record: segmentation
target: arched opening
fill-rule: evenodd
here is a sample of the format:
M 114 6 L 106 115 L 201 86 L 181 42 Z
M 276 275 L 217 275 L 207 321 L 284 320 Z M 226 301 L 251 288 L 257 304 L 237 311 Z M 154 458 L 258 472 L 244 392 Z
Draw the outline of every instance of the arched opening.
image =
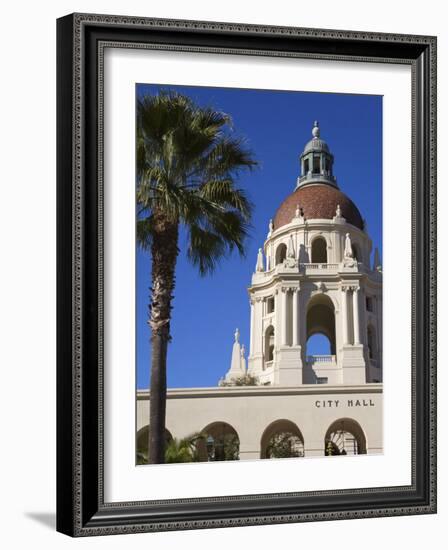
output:
M 214 422 L 206 427 L 200 433 L 204 436 L 198 441 L 197 446 L 199 457 L 201 461 L 220 461 L 239 460 L 239 449 L 240 443 L 238 435 L 235 429 L 229 424 L 225 422 Z
M 353 255 L 354 259 L 361 263 L 362 263 L 362 258 L 361 247 L 356 243 L 352 243 L 352 247 Z
M 336 375 L 335 369 L 336 365 L 336 343 L 334 306 L 332 301 L 326 294 L 317 294 L 311 298 L 308 304 L 306 318 L 306 367 L 304 371 L 304 383 L 308 383 L 325 384 L 332 380 Z
M 311 263 L 327 263 L 327 246 L 326 241 L 323 237 L 318 237 L 313 240 L 312 244 L 311 253 Z
M 332 301 L 326 294 L 318 294 L 310 299 L 307 310 L 306 321 L 306 328 L 307 332 L 306 337 L 308 342 L 311 337 L 318 334 L 323 336 L 328 340 L 330 348 L 330 354 L 335 356 L 336 352 L 335 323 L 334 306 Z
M 286 258 L 287 251 L 287 247 L 286 244 L 282 243 L 277 247 L 275 257 L 275 264 L 278 265 L 282 263 L 283 263 Z
M 260 451 L 260 456 L 263 459 L 278 458 L 295 458 L 304 456 L 304 439 L 299 429 L 296 424 L 289 420 L 281 419 L 270 424 L 265 430 L 261 438 Z
M 336 421 L 332 424 L 327 431 L 325 438 L 325 456 L 367 454 L 366 438 L 360 425 L 354 419 L 344 418 Z
M 369 324 L 367 328 L 367 340 L 369 359 L 376 359 L 377 353 L 376 339 L 376 335 L 375 328 L 371 325 Z
M 271 324 L 265 331 L 265 363 L 272 362 L 274 359 L 275 339 L 275 335 L 274 328 Z
M 332 355 L 331 342 L 329 338 L 324 334 L 316 333 L 311 335 L 307 341 L 306 345 L 307 355 L 313 356 L 322 355 Z
M 149 425 L 146 425 L 137 432 L 136 437 L 136 464 L 144 464 L 148 463 L 149 453 Z M 167 446 L 173 439 L 171 433 L 165 428 L 165 445 Z

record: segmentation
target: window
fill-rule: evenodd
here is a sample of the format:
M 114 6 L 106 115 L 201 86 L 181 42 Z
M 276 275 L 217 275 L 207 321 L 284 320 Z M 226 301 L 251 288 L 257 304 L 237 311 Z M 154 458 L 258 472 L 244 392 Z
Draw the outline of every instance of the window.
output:
M 328 377 L 316 377 L 316 383 L 319 384 L 327 384 L 328 382 Z
M 269 314 L 274 312 L 275 308 L 275 302 L 274 297 L 271 297 L 267 299 L 267 313 Z
M 316 156 L 313 157 L 313 173 L 318 174 L 320 173 L 320 157 L 316 155 Z
M 273 361 L 274 357 L 274 346 L 275 344 L 274 339 L 275 341 L 274 332 L 274 328 L 271 324 L 266 330 L 265 335 L 265 362 L 269 362 Z
M 309 171 L 309 159 L 305 159 L 304 164 L 304 174 L 306 175 Z
M 286 244 L 282 243 L 277 247 L 276 252 L 276 265 L 283 263 L 286 258 L 287 248 Z
M 317 237 L 319 238 L 314 239 L 312 243 L 311 258 L 312 263 L 327 263 L 327 245 L 325 239 L 321 237 Z
M 373 312 L 373 301 L 372 297 L 368 296 L 366 296 L 366 310 L 370 312 Z

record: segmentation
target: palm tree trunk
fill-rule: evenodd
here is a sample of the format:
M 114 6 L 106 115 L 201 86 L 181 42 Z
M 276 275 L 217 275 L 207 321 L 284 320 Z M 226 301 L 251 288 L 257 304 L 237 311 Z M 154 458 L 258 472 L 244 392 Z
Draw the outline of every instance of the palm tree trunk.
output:
M 170 337 L 171 304 L 175 282 L 175 269 L 178 253 L 178 224 L 168 223 L 163 215 L 155 214 L 153 215 L 154 223 L 154 230 L 151 250 L 152 254 L 152 283 L 149 325 L 151 329 L 152 354 L 151 365 L 150 399 L 149 440 L 149 463 L 154 464 L 165 463 L 165 426 L 167 379 L 166 373 L 167 349 Z

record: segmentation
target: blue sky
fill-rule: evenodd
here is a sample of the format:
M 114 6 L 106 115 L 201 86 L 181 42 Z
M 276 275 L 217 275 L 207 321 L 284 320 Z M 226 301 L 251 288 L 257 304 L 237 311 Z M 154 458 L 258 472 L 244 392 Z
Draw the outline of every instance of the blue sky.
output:
M 328 144 L 335 158 L 334 171 L 340 189 L 353 200 L 366 220 L 373 245 L 382 248 L 382 96 L 217 88 L 139 84 L 136 95 L 156 94 L 162 89 L 172 89 L 189 96 L 200 105 L 211 106 L 232 115 L 235 133 L 244 137 L 260 165 L 255 171 L 240 174 L 239 186 L 245 189 L 255 206 L 246 258 L 242 258 L 236 253 L 222 261 L 214 274 L 202 278 L 186 259 L 185 237 L 181 234 L 171 325 L 172 342 L 169 346 L 167 365 L 168 387 L 214 387 L 229 368 L 235 327 L 240 328 L 241 340 L 248 350 L 250 313 L 247 291 L 255 265 L 257 252 L 266 237 L 269 220 L 286 196 L 293 192 L 299 171 L 299 157 L 306 142 L 310 139 L 313 120 L 319 120 L 321 136 Z M 137 338 L 136 347 L 137 388 L 148 388 L 150 364 L 150 335 L 147 319 L 151 269 L 149 253 L 137 250 Z M 307 349 L 308 353 L 326 353 L 325 340 L 317 335 Z

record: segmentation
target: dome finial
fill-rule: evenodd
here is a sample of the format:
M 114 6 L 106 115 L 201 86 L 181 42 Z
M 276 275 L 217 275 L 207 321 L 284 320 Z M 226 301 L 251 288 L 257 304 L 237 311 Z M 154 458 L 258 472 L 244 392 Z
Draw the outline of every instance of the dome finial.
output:
M 312 128 L 312 134 L 314 138 L 318 138 L 320 135 L 319 123 L 316 119 L 314 122 L 313 130 Z

